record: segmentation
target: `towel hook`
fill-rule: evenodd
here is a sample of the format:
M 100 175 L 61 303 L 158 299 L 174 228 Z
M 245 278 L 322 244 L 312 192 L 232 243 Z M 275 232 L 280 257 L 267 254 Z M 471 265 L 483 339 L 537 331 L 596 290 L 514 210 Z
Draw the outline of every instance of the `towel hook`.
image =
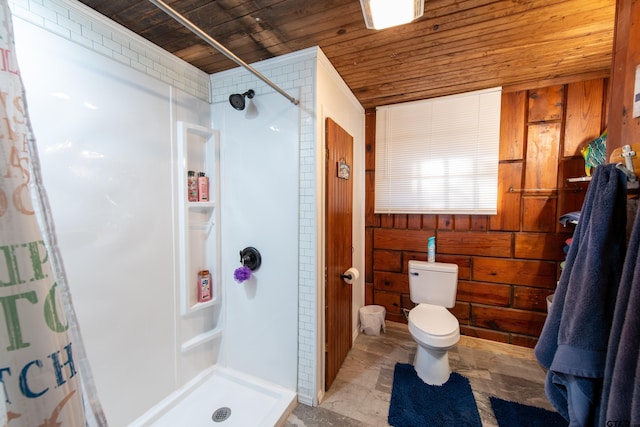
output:
M 621 155 L 624 159 L 625 163 L 623 170 L 621 163 L 618 164 L 615 166 L 626 174 L 629 181 L 633 183 L 637 181 L 637 178 L 635 174 L 633 164 L 632 157 L 635 157 L 636 153 L 631 147 L 630 145 L 623 145 Z

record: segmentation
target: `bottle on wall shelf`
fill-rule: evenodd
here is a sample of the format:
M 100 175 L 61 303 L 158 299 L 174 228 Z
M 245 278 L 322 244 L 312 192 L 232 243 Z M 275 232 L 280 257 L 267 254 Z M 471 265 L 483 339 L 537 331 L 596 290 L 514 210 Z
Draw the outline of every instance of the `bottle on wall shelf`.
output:
M 206 302 L 212 300 L 212 292 L 211 275 L 209 270 L 201 270 L 198 274 L 198 280 L 197 284 L 198 288 L 198 302 Z
M 198 201 L 198 180 L 195 174 L 195 171 L 189 170 L 188 173 L 188 177 L 187 181 L 188 191 L 187 193 L 189 202 L 194 202 Z
M 204 172 L 199 172 L 197 181 L 198 189 L 198 201 L 204 202 L 209 201 L 209 181 L 208 177 L 206 177 Z
M 435 236 L 434 237 L 430 237 L 428 240 L 428 262 L 435 262 L 435 255 L 436 251 Z

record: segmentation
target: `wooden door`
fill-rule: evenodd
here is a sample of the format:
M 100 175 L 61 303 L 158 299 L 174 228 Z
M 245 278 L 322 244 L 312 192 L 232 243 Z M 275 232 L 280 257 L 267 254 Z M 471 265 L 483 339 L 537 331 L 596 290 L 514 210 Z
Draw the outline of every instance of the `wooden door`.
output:
M 326 122 L 326 234 L 325 239 L 326 243 L 325 314 L 325 390 L 329 389 L 351 347 L 352 337 L 352 287 L 341 278 L 341 274 L 352 266 L 352 176 L 353 138 L 331 119 L 327 117 Z

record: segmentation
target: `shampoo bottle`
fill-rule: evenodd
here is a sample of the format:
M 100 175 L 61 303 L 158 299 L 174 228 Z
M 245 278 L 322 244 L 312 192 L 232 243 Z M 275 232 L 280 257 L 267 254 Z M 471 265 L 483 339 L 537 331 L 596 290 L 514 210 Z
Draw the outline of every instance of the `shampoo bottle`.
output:
M 198 302 L 206 302 L 212 299 L 212 294 L 213 288 L 212 290 L 211 275 L 209 270 L 203 270 L 198 273 Z
M 188 202 L 194 202 L 198 201 L 198 187 L 197 178 L 194 171 L 190 170 L 188 172 L 188 181 L 187 179 L 188 187 Z
M 435 235 L 434 237 L 430 237 L 428 240 L 428 262 L 435 262 L 436 245 L 435 244 Z
M 204 172 L 199 172 L 197 181 L 198 185 L 198 200 L 202 202 L 209 201 L 209 181 L 208 177 L 206 177 Z

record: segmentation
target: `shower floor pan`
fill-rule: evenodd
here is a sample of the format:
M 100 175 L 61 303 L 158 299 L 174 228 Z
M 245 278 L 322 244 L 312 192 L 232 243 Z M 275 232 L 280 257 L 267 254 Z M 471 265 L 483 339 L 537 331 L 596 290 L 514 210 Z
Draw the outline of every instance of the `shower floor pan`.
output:
M 178 426 L 201 427 L 245 427 L 249 426 L 268 427 L 282 425 L 295 404 L 296 393 L 264 381 L 230 369 L 213 366 L 202 373 L 184 387 L 163 400 L 129 427 L 174 427 Z

